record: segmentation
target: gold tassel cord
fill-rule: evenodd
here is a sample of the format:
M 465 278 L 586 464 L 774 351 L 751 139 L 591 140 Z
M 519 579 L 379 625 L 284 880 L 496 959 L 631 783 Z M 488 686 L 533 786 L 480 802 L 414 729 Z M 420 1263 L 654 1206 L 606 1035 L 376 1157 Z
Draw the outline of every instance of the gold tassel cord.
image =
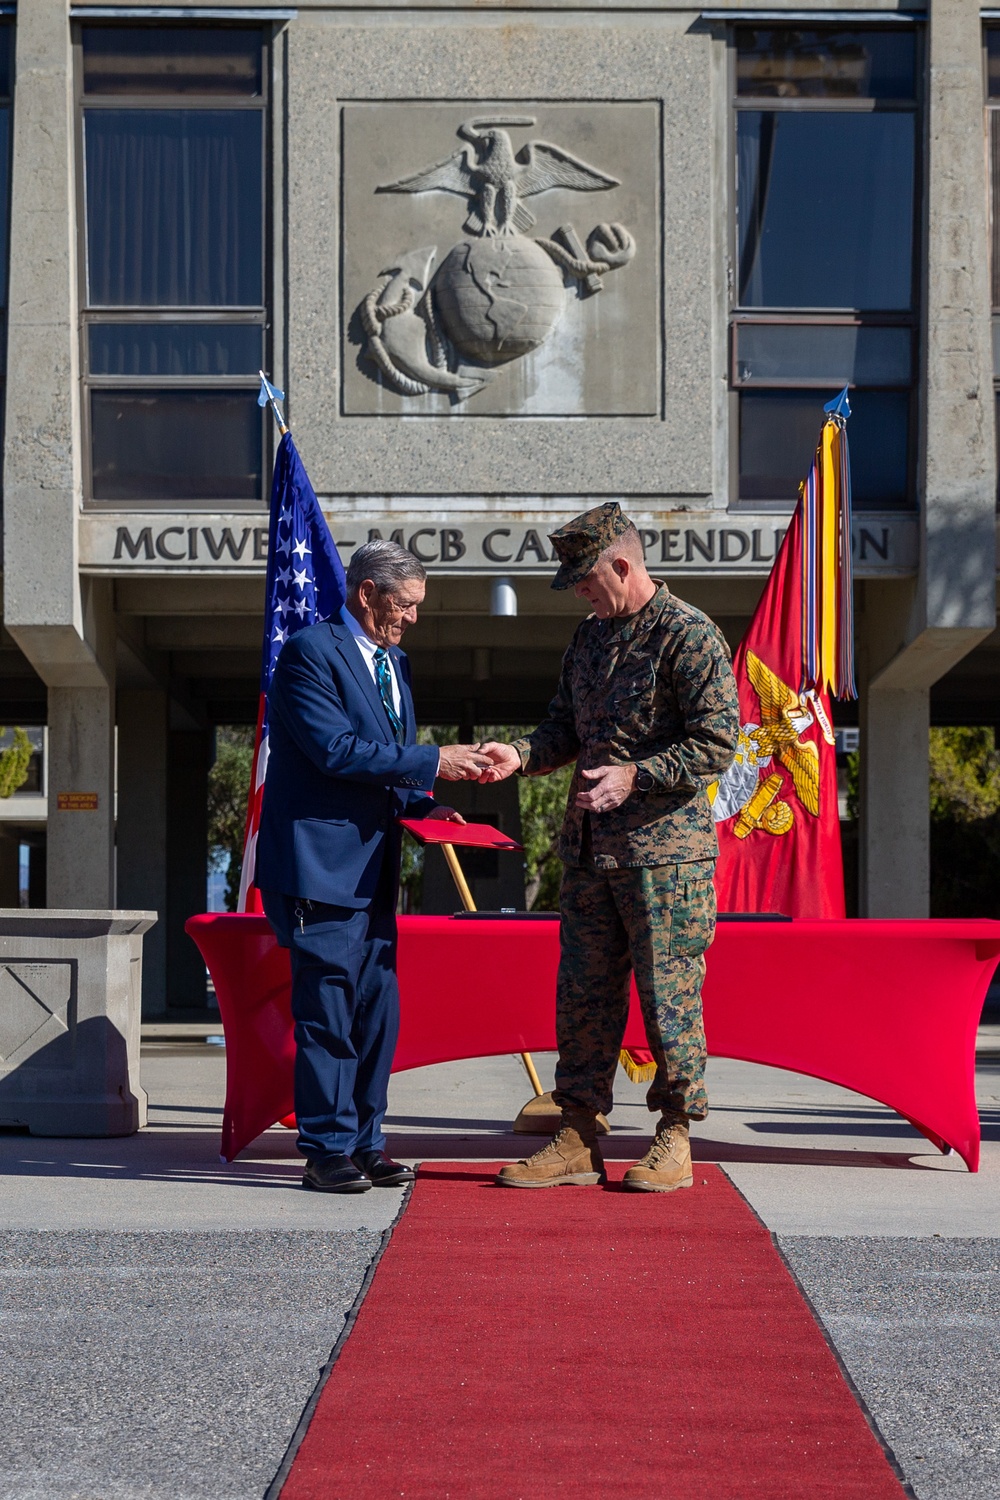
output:
M 636 1084 L 650 1082 L 655 1078 L 656 1070 L 655 1060 L 648 1063 L 636 1063 L 627 1049 L 621 1049 L 619 1061 L 629 1080 Z

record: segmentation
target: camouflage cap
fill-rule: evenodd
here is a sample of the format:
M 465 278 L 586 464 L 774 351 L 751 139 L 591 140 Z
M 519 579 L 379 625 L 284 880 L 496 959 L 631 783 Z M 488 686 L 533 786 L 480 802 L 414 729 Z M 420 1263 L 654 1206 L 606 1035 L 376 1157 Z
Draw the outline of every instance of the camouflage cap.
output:
M 624 515 L 618 502 L 612 501 L 596 507 L 570 521 L 549 536 L 560 562 L 560 566 L 551 584 L 552 589 L 563 590 L 572 587 L 582 580 L 593 568 L 601 552 L 628 529 L 630 523 Z

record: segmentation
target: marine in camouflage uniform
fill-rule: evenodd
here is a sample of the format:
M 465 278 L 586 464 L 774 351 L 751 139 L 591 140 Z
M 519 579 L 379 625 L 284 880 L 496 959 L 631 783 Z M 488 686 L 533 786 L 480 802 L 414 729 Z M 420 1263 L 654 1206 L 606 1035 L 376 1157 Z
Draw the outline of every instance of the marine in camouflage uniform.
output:
M 561 893 L 561 953 L 557 987 L 558 1060 L 554 1100 L 565 1112 L 610 1112 L 613 1100 L 613 1080 L 628 1014 L 630 972 L 634 973 L 656 1074 L 646 1097 L 649 1109 L 661 1112 L 664 1125 L 705 1117 L 708 1107 L 704 1078 L 706 1052 L 701 1003 L 706 951 L 715 933 L 715 899 L 712 879 L 718 848 L 706 786 L 724 772 L 734 756 L 739 725 L 737 689 L 725 640 L 707 616 L 673 596 L 666 584 L 652 579 L 655 592 L 635 614 L 602 619 L 592 614 L 578 626 L 563 661 L 559 684 L 546 718 L 531 735 L 514 743 L 524 775 L 544 774 L 575 761 L 575 770 L 557 851 L 565 866 Z M 553 587 L 571 587 L 585 577 L 605 548 L 631 527 L 614 502 L 576 519 L 551 537 L 562 562 Z M 618 807 L 599 813 L 581 810 L 576 799 L 589 785 L 582 772 L 607 765 L 636 765 L 636 786 Z

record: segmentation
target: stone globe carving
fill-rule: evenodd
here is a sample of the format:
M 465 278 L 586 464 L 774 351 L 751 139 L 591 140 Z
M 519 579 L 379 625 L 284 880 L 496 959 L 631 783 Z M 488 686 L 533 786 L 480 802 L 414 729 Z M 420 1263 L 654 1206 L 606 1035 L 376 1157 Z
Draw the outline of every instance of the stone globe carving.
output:
M 446 257 L 434 280 L 433 291 L 437 313 L 445 333 L 459 353 L 488 365 L 501 364 L 529 353 L 543 342 L 557 323 L 566 302 L 563 274 L 546 252 L 532 240 L 516 236 L 460 242 Z

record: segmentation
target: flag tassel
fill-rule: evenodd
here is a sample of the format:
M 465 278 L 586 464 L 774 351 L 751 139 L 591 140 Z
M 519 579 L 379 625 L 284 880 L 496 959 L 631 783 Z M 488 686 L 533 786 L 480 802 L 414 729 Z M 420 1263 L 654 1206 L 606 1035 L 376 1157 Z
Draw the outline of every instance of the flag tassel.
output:
M 621 1049 L 619 1061 L 630 1081 L 637 1084 L 641 1083 L 652 1082 L 656 1075 L 657 1067 L 655 1060 L 644 1061 L 644 1054 L 637 1057 L 628 1049 Z
M 836 399 L 823 407 L 826 414 L 811 471 L 802 488 L 802 639 L 800 692 L 832 693 L 839 699 L 856 698 L 853 615 L 853 567 L 851 549 L 851 497 L 850 468 L 846 423 L 850 413 L 846 386 Z

